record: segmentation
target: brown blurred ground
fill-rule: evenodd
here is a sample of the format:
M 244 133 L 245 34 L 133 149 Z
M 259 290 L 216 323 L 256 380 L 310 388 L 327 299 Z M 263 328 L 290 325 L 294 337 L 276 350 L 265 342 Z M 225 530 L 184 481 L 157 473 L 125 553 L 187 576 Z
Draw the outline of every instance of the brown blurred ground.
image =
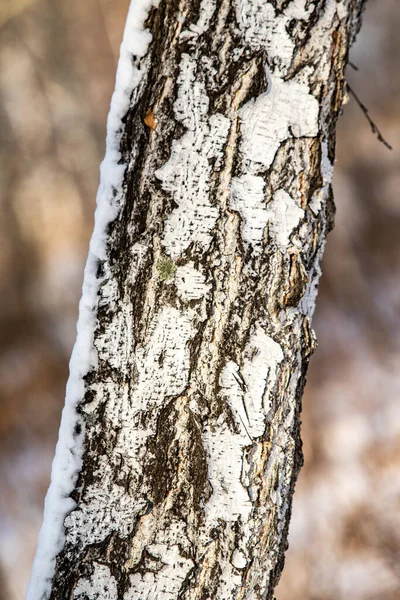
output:
M 0 600 L 22 600 L 39 530 L 64 395 L 68 360 L 74 339 L 81 280 L 92 226 L 99 163 L 103 157 L 106 115 L 114 82 L 118 49 L 129 0 L 0 0 L 0 387 Z M 286 569 L 277 593 L 278 600 L 400 600 L 400 373 L 398 368 L 400 349 L 400 117 L 398 109 L 400 98 L 400 7 L 397 0 L 370 0 L 359 40 L 351 56 L 359 71 L 348 70 L 349 81 L 395 148 L 391 153 L 376 141 L 354 100 L 347 105 L 339 129 L 335 189 L 338 211 L 336 228 L 330 237 L 324 263 L 324 273 L 315 321 L 320 346 L 312 360 L 304 403 L 303 428 L 305 463 L 297 488 Z

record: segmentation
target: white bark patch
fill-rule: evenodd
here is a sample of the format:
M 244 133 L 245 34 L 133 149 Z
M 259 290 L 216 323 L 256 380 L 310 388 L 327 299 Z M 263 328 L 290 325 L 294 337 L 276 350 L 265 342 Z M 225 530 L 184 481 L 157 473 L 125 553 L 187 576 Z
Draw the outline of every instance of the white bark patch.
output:
M 339 1 L 337 0 L 337 4 L 336 8 L 338 16 L 340 20 L 345 20 L 347 16 L 348 12 L 348 8 L 343 0 Z
M 216 8 L 216 0 L 202 0 L 200 4 L 199 18 L 197 23 L 193 23 L 189 26 L 189 30 L 183 31 L 180 35 L 180 39 L 185 40 L 193 38 L 196 38 L 207 30 Z
M 91 544 L 100 542 L 113 532 L 118 532 L 122 537 L 126 537 L 132 531 L 134 524 L 134 515 L 144 507 L 144 502 L 134 504 L 133 499 L 126 493 L 126 489 L 109 481 L 104 484 L 89 486 L 84 497 L 84 501 L 79 509 L 72 512 L 65 520 L 65 525 L 67 532 L 67 540 L 74 544 L 79 541 L 85 544 Z M 105 466 L 104 476 L 107 473 Z
M 125 600 L 160 600 L 161 598 L 172 599 L 176 598 L 184 580 L 192 567 L 194 566 L 193 562 L 189 559 L 182 557 L 177 545 L 170 546 L 166 544 L 149 544 L 146 549 L 150 556 L 154 558 L 152 569 L 148 569 L 144 574 L 138 573 L 130 576 L 131 588 L 125 596 Z
M 242 584 L 242 574 L 238 572 L 236 568 L 232 568 L 233 566 L 231 562 L 228 562 L 229 559 L 222 559 L 218 565 L 221 571 L 219 576 L 218 587 L 216 597 L 222 599 L 230 600 L 237 595 L 237 591 Z
M 132 306 L 126 302 L 121 308 L 113 317 L 113 328 L 107 328 L 103 334 L 97 336 L 95 344 L 99 356 L 107 356 L 108 361 L 111 366 L 123 372 L 127 372 L 129 368 L 129 357 L 131 345 L 133 338 L 133 321 Z M 110 306 L 112 306 L 111 302 L 118 298 L 117 287 L 115 280 L 109 282 L 107 287 L 110 291 Z M 118 348 L 118 351 L 108 354 L 110 348 Z M 113 290 L 116 294 L 112 297 Z
M 262 47 L 266 49 L 270 61 L 274 63 L 275 69 L 284 73 L 291 63 L 295 47 L 294 41 L 288 33 L 287 26 L 292 19 L 308 20 L 315 8 L 313 4 L 306 10 L 306 0 L 292 0 L 287 8 L 281 14 L 276 14 L 273 6 L 264 0 L 236 0 L 236 13 L 239 26 L 244 35 L 246 41 L 254 48 Z
M 142 417 L 150 411 L 162 407 L 166 397 L 178 395 L 185 389 L 188 381 L 190 358 L 188 342 L 195 333 L 190 312 L 184 313 L 173 307 L 164 307 L 149 326 L 148 335 L 143 345 L 136 349 L 135 360 L 138 376 L 131 389 L 116 389 L 112 381 L 103 388 L 106 395 L 105 416 L 113 430 L 118 431 L 113 456 L 123 458 L 123 472 L 130 475 L 132 479 L 132 489 L 141 489 L 136 483 L 146 451 L 146 442 L 150 436 L 155 435 L 157 420 L 155 411 L 151 419 L 147 418 L 145 427 Z M 126 492 L 125 488 L 113 482 L 115 465 L 109 463 L 109 458 L 102 456 L 99 469 L 94 475 L 101 478 L 100 483 L 89 486 L 85 491 L 78 509 L 73 511 L 65 520 L 67 539 L 73 543 L 79 541 L 85 544 L 97 543 L 105 539 L 110 533 L 115 532 L 124 537 L 131 533 L 135 520 L 135 515 L 141 512 L 146 503 L 142 495 L 140 500 Z M 119 353 L 119 346 L 115 346 L 115 354 Z M 100 396 L 95 402 L 105 401 Z
M 277 368 L 283 359 L 283 352 L 281 346 L 265 333 L 261 327 L 258 327 L 247 344 L 244 353 L 244 360 L 242 370 L 243 379 L 245 384 L 245 401 L 248 407 L 248 413 L 258 415 L 258 419 L 254 418 L 254 424 L 249 422 L 251 429 L 252 438 L 263 434 L 265 429 L 265 418 L 271 406 L 269 395 L 273 388 L 276 382 L 277 372 Z M 262 419 L 259 418 L 263 415 Z
M 321 152 L 322 152 L 320 169 L 321 167 L 321 174 L 323 181 L 323 187 L 315 192 L 309 205 L 315 215 L 317 215 L 326 199 L 329 190 L 329 186 L 332 182 L 333 170 L 333 165 L 330 161 L 328 155 L 328 145 L 326 141 L 323 141 L 321 147 Z
M 242 238 L 245 245 L 251 246 L 257 255 L 262 251 L 263 233 L 269 218 L 269 214 L 266 205 L 264 194 L 265 182 L 262 177 L 248 174 L 241 177 L 232 178 L 231 187 L 230 207 L 238 212 L 242 218 L 241 229 Z
M 267 335 L 262 328 L 258 327 L 245 347 L 243 365 L 241 369 L 235 362 L 229 361 L 221 372 L 220 382 L 221 392 L 231 407 L 239 429 L 244 434 L 248 434 L 250 442 L 264 433 L 265 429 L 265 421 L 271 406 L 269 396 L 276 382 L 277 367 L 283 361 L 283 353 L 280 345 Z
M 174 107 L 175 117 L 189 130 L 178 140 L 173 140 L 170 160 L 154 173 L 161 182 L 163 189 L 172 195 L 178 207 L 174 209 L 165 222 L 164 234 L 162 242 L 165 249 L 172 259 L 178 258 L 193 241 L 203 249 L 207 249 L 212 239 L 211 233 L 219 214 L 218 209 L 210 202 L 209 185 L 209 178 L 212 168 L 209 163 L 209 159 L 213 158 L 218 160 L 222 155 L 222 149 L 227 137 L 230 125 L 229 119 L 218 113 L 208 117 L 209 100 L 206 94 L 204 83 L 197 80 L 195 75 L 196 63 L 189 55 L 183 53 L 178 80 L 179 90 Z
M 212 527 L 218 527 L 221 520 L 232 523 L 240 519 L 240 539 L 236 541 L 236 547 L 229 560 L 219 562 L 221 572 L 219 577 L 218 598 L 233 598 L 238 586 L 242 584 L 240 571 L 246 567 L 249 559 L 247 554 L 254 524 L 251 515 L 252 508 L 251 485 L 252 458 L 245 454 L 245 449 L 251 447 L 252 456 L 260 451 L 261 443 L 254 438 L 264 433 L 267 414 L 270 406 L 269 395 L 276 383 L 278 366 L 283 361 L 283 353 L 281 348 L 259 325 L 254 332 L 244 350 L 244 359 L 242 369 L 232 360 L 227 363 L 220 376 L 221 396 L 229 405 L 234 421 L 233 425 L 222 413 L 215 424 L 206 427 L 203 432 L 203 442 L 208 458 L 209 479 L 212 489 L 212 494 L 205 507 L 206 522 L 205 526 L 208 536 Z
M 228 426 L 225 416 L 221 415 L 213 427 L 207 426 L 203 433 L 204 446 L 208 457 L 209 479 L 213 492 L 205 508 L 208 529 L 218 524 L 219 519 L 226 521 L 236 521 L 240 515 L 244 523 L 248 520 L 252 505 L 247 491 L 241 481 L 243 454 L 244 447 L 253 444 L 241 423 L 240 433 L 236 433 Z
M 240 518 L 240 526 L 241 536 L 229 562 L 220 562 L 221 573 L 219 579 L 218 598 L 232 598 L 241 581 L 240 570 L 245 568 L 249 559 L 247 553 L 250 546 L 250 536 L 254 524 L 251 517 L 252 506 L 250 473 L 252 461 L 245 454 L 245 449 L 251 447 L 253 452 L 262 445 L 254 438 L 264 433 L 267 414 L 270 407 L 269 396 L 276 382 L 278 365 L 283 361 L 283 353 L 280 345 L 270 338 L 261 327 L 257 327 L 244 351 L 244 360 L 241 372 L 238 365 L 231 360 L 227 363 L 220 376 L 221 394 L 230 407 L 234 421 L 232 425 L 222 413 L 215 424 L 207 426 L 203 432 L 203 442 L 208 458 L 209 479 L 212 489 L 212 494 L 205 507 L 206 527 L 208 535 L 212 527 L 218 527 L 220 521 L 235 522 Z
M 310 93 L 307 85 L 291 81 L 284 81 L 279 77 L 271 76 L 271 85 L 268 94 L 263 94 L 245 104 L 239 112 L 241 123 L 242 140 L 241 149 L 246 160 L 250 162 L 249 171 L 254 173 L 262 167 L 270 167 L 281 143 L 290 137 L 315 136 L 318 132 L 318 118 L 319 108 L 318 101 Z
M 270 57 L 278 56 L 282 64 L 286 67 L 290 65 L 294 49 L 294 44 L 286 30 L 286 18 L 276 18 L 274 9 L 272 5 L 262 0 L 237 0 L 236 7 L 237 20 L 240 28 L 244 33 L 245 40 L 253 47 L 265 47 Z
M 246 567 L 247 563 L 247 559 L 245 555 L 242 551 L 236 549 L 233 554 L 232 559 L 232 563 L 235 568 L 239 569 L 243 569 Z
M 213 492 L 205 508 L 208 523 L 210 527 L 220 519 L 233 522 L 240 514 L 244 523 L 249 517 L 251 506 L 249 495 L 243 481 L 244 472 L 243 457 L 243 449 L 256 441 L 253 439 L 263 434 L 265 430 L 265 420 L 270 407 L 269 394 L 276 382 L 277 368 L 283 359 L 283 353 L 280 345 L 270 338 L 261 327 L 258 327 L 244 350 L 244 363 L 241 371 L 236 363 L 230 360 L 222 371 L 220 379 L 221 395 L 229 403 L 236 426 L 236 432 L 228 425 L 224 415 L 220 416 L 214 427 L 209 426 L 205 429 L 203 439 L 209 459 L 209 479 Z
M 193 325 L 189 314 L 185 314 L 174 308 L 164 307 L 158 315 L 146 344 L 136 350 L 136 364 L 139 374 L 138 383 L 136 389 L 137 399 L 135 403 L 137 409 L 147 410 L 152 407 L 159 406 L 166 396 L 179 395 L 184 389 L 188 380 L 190 356 L 187 342 L 194 333 Z
M 268 206 L 271 218 L 270 226 L 274 233 L 277 244 L 282 251 L 285 251 L 289 245 L 291 233 L 298 224 L 300 220 L 304 215 L 304 211 L 302 210 L 288 193 L 283 190 L 278 190 L 274 195 L 272 202 Z
M 78 580 L 77 584 L 74 590 L 73 599 L 76 600 L 117 600 L 118 596 L 118 592 L 116 580 L 112 575 L 110 569 L 106 566 L 95 562 L 93 563 L 94 569 L 93 574 L 87 579 L 82 578 Z
M 175 276 L 175 285 L 176 285 L 179 297 L 184 301 L 197 300 L 203 297 L 210 289 L 210 285 L 205 283 L 205 276 L 194 267 L 194 263 L 192 261 L 185 265 L 177 268 Z
M 299 304 L 299 310 L 311 320 L 315 310 L 316 300 L 318 292 L 318 286 L 320 277 L 322 273 L 321 266 L 320 266 L 326 242 L 324 241 L 321 245 L 318 251 L 317 257 L 313 267 L 309 275 L 310 280 L 306 288 L 304 295 Z

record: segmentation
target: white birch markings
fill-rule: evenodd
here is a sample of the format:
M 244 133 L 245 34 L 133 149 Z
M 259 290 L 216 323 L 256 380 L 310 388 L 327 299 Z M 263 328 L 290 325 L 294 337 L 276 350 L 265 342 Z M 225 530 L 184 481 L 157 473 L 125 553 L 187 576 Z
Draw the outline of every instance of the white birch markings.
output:
M 283 353 L 280 345 L 267 335 L 262 327 L 257 327 L 245 348 L 243 354 L 243 364 L 241 368 L 233 361 L 229 361 L 222 371 L 220 380 L 221 392 L 231 407 L 234 416 L 237 421 L 237 425 L 242 434 L 248 436 L 247 442 L 252 441 L 263 434 L 265 430 L 267 416 L 271 406 L 269 397 L 277 378 L 277 368 L 283 359 Z
M 226 417 L 222 415 L 212 428 L 206 428 L 203 434 L 204 443 L 209 461 L 209 479 L 213 492 L 205 508 L 206 514 L 206 526 L 210 532 L 220 521 L 241 522 L 241 537 L 229 560 L 221 566 L 223 570 L 219 591 L 223 599 L 232 597 L 241 581 L 240 571 L 245 568 L 249 561 L 250 540 L 255 526 L 255 520 L 251 517 L 253 506 L 253 498 L 251 492 L 255 458 L 261 447 L 259 440 L 265 431 L 270 405 L 270 399 L 277 377 L 277 369 L 284 357 L 281 347 L 265 333 L 262 327 L 258 326 L 251 337 L 243 353 L 243 364 L 241 368 L 234 361 L 229 361 L 221 372 L 220 381 L 221 395 L 230 407 L 235 424 L 235 429 L 227 422 Z
M 186 53 L 181 58 L 178 97 L 174 105 L 175 118 L 186 127 L 187 131 L 179 140 L 174 140 L 170 160 L 155 173 L 156 177 L 161 180 L 165 191 L 171 193 L 178 206 L 165 221 L 163 244 L 167 253 L 174 259 L 178 258 L 193 241 L 203 249 L 207 249 L 212 239 L 212 232 L 219 214 L 218 209 L 210 202 L 209 183 L 209 175 L 212 169 L 207 160 L 214 158 L 218 160 L 222 155 L 221 151 L 227 137 L 230 125 L 229 120 L 221 114 L 208 115 L 209 109 L 209 100 L 203 83 L 195 78 L 196 63 Z
M 319 106 L 317 100 L 311 94 L 308 86 L 291 81 L 284 81 L 281 77 L 271 76 L 270 88 L 267 94 L 261 94 L 258 98 L 250 100 L 239 112 L 242 125 L 241 129 L 243 141 L 241 149 L 246 161 L 249 161 L 248 169 L 252 173 L 270 166 L 281 143 L 291 137 L 314 137 L 318 131 L 318 118 Z
M 307 11 L 305 8 L 306 0 L 296 0 L 290 3 L 282 13 L 277 14 L 272 5 L 262 0 L 239 0 L 235 3 L 238 22 L 247 42 L 254 47 L 262 47 L 266 49 L 278 72 L 283 72 L 290 66 L 293 55 L 295 44 L 288 32 L 289 22 L 293 19 L 303 19 L 308 20 L 313 10 L 312 5 Z
M 104 565 L 95 562 L 93 565 L 93 572 L 87 579 L 82 578 L 78 581 L 74 591 L 73 600 L 117 600 L 118 596 L 117 584 L 108 567 Z
M 321 170 L 321 174 L 323 181 L 323 187 L 316 191 L 313 195 L 312 199 L 310 203 L 310 207 L 315 214 L 317 214 L 323 205 L 329 192 L 329 188 L 332 181 L 333 173 L 333 165 L 330 161 L 328 155 L 328 148 L 327 143 L 328 142 L 324 141 L 321 146 L 322 153 L 320 166 Z
M 193 562 L 189 559 L 185 559 L 181 554 L 178 545 L 156 544 L 148 546 L 147 551 L 155 561 L 154 571 L 149 570 L 143 574 L 139 573 L 131 576 L 130 581 L 131 587 L 124 600 L 158 600 L 163 597 L 168 598 L 175 598 L 177 595 L 187 574 L 193 566 Z
M 252 247 L 254 251 L 258 254 L 262 251 L 264 230 L 270 216 L 265 205 L 265 196 L 264 192 L 265 184 L 263 177 L 248 174 L 241 177 L 233 177 L 231 184 L 231 192 L 230 207 L 239 212 L 242 221 L 241 226 L 241 233 L 245 244 Z
M 289 194 L 283 190 L 278 190 L 274 195 L 272 202 L 268 206 L 271 217 L 271 226 L 274 232 L 275 238 L 279 247 L 283 252 L 288 247 L 290 240 L 291 233 L 297 226 L 304 215 L 304 211 L 300 208 Z
M 193 261 L 191 261 L 183 266 L 177 268 L 175 276 L 175 285 L 176 285 L 179 297 L 184 301 L 194 300 L 198 300 L 207 294 L 210 290 L 210 285 L 205 283 L 205 278 L 204 274 L 195 268 Z
M 138 345 L 135 356 L 135 363 L 138 373 L 137 382 L 130 394 L 117 390 L 111 381 L 105 410 L 108 423 L 118 431 L 114 460 L 118 460 L 118 456 L 124 457 L 124 469 L 131 474 L 134 480 L 140 476 L 141 468 L 146 452 L 146 443 L 149 437 L 155 434 L 157 425 L 156 410 L 163 406 L 166 397 L 179 395 L 187 385 L 189 369 L 189 352 L 187 344 L 195 332 L 191 321 L 188 316 L 173 308 L 164 308 L 157 316 L 149 329 L 149 335 L 142 347 Z M 127 493 L 123 486 L 113 483 L 113 470 L 107 457 L 103 455 L 97 474 L 102 479 L 100 484 L 89 486 L 79 508 L 66 517 L 67 540 L 73 543 L 80 542 L 87 545 L 100 542 L 113 532 L 125 537 L 131 532 L 134 525 L 133 517 L 142 511 L 146 504 L 144 500 Z M 144 427 L 141 418 L 152 410 L 154 414 Z
M 234 5 L 203 0 L 197 14 L 189 0 L 183 0 L 169 24 L 152 18 L 150 2 L 133 2 L 126 31 L 137 31 L 137 43 L 127 40 L 122 48 L 116 97 L 111 114 L 107 156 L 99 197 L 99 209 L 86 276 L 77 353 L 82 364 L 72 369 L 66 415 L 63 421 L 46 514 L 28 600 L 104 599 L 109 600 L 233 600 L 270 600 L 281 570 L 294 483 L 299 467 L 299 406 L 305 369 L 313 342 L 310 327 L 325 235 L 332 170 L 332 126 L 340 106 L 339 82 L 345 57 L 349 2 L 328 1 L 322 6 L 302 0 L 293 0 L 278 11 L 266 0 L 236 0 Z M 157 126 L 139 143 L 125 144 L 123 133 L 132 114 L 137 124 L 151 109 Z M 260 89 L 258 78 L 265 72 L 268 88 L 249 98 L 249 89 Z M 132 68 L 132 54 L 143 58 L 139 69 Z M 176 10 L 172 4 L 160 0 L 159 10 Z M 134 172 L 143 152 L 142 173 Z M 144 22 L 150 23 L 152 34 L 144 30 Z M 155 54 L 154 73 L 148 69 Z M 335 93 L 339 107 L 332 109 Z M 358 14 L 361 2 L 352 8 Z

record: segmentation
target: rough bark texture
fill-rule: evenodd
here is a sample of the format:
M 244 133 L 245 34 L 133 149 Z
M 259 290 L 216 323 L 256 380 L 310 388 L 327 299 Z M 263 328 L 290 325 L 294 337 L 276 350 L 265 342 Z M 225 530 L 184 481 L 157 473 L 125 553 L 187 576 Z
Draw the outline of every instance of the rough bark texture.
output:
M 98 357 L 84 377 L 85 391 L 76 406 L 75 438 L 82 458 L 71 497 L 75 501 L 63 522 L 63 536 L 51 582 L 50 599 L 198 600 L 271 599 L 283 566 L 294 486 L 302 460 L 300 429 L 301 400 L 309 358 L 316 344 L 311 322 L 325 238 L 333 223 L 334 208 L 330 186 L 335 144 L 335 125 L 343 100 L 344 71 L 348 50 L 359 25 L 362 0 L 287 1 L 283 0 L 162 0 L 148 12 L 145 25 L 154 36 L 144 57 L 132 57 L 143 77 L 131 98 L 120 136 L 120 164 L 124 166 L 123 186 L 114 193 L 119 212 L 106 231 L 106 255 L 98 262 L 96 316 L 93 344 Z

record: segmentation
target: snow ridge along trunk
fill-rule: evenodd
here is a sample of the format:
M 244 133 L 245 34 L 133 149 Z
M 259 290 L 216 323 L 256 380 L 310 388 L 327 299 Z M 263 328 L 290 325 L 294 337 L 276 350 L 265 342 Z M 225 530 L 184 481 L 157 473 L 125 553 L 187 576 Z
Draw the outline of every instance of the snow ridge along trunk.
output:
M 342 107 L 346 55 L 359 26 L 363 0 L 159 0 L 133 0 L 128 17 L 108 124 L 107 151 L 102 170 L 95 227 L 86 269 L 76 344 L 41 535 L 27 596 L 28 600 L 233 600 L 271 600 L 283 566 L 294 486 L 302 460 L 300 432 L 301 399 L 308 362 L 316 342 L 311 323 L 326 235 L 332 226 L 334 210 L 331 187 L 337 117 Z

